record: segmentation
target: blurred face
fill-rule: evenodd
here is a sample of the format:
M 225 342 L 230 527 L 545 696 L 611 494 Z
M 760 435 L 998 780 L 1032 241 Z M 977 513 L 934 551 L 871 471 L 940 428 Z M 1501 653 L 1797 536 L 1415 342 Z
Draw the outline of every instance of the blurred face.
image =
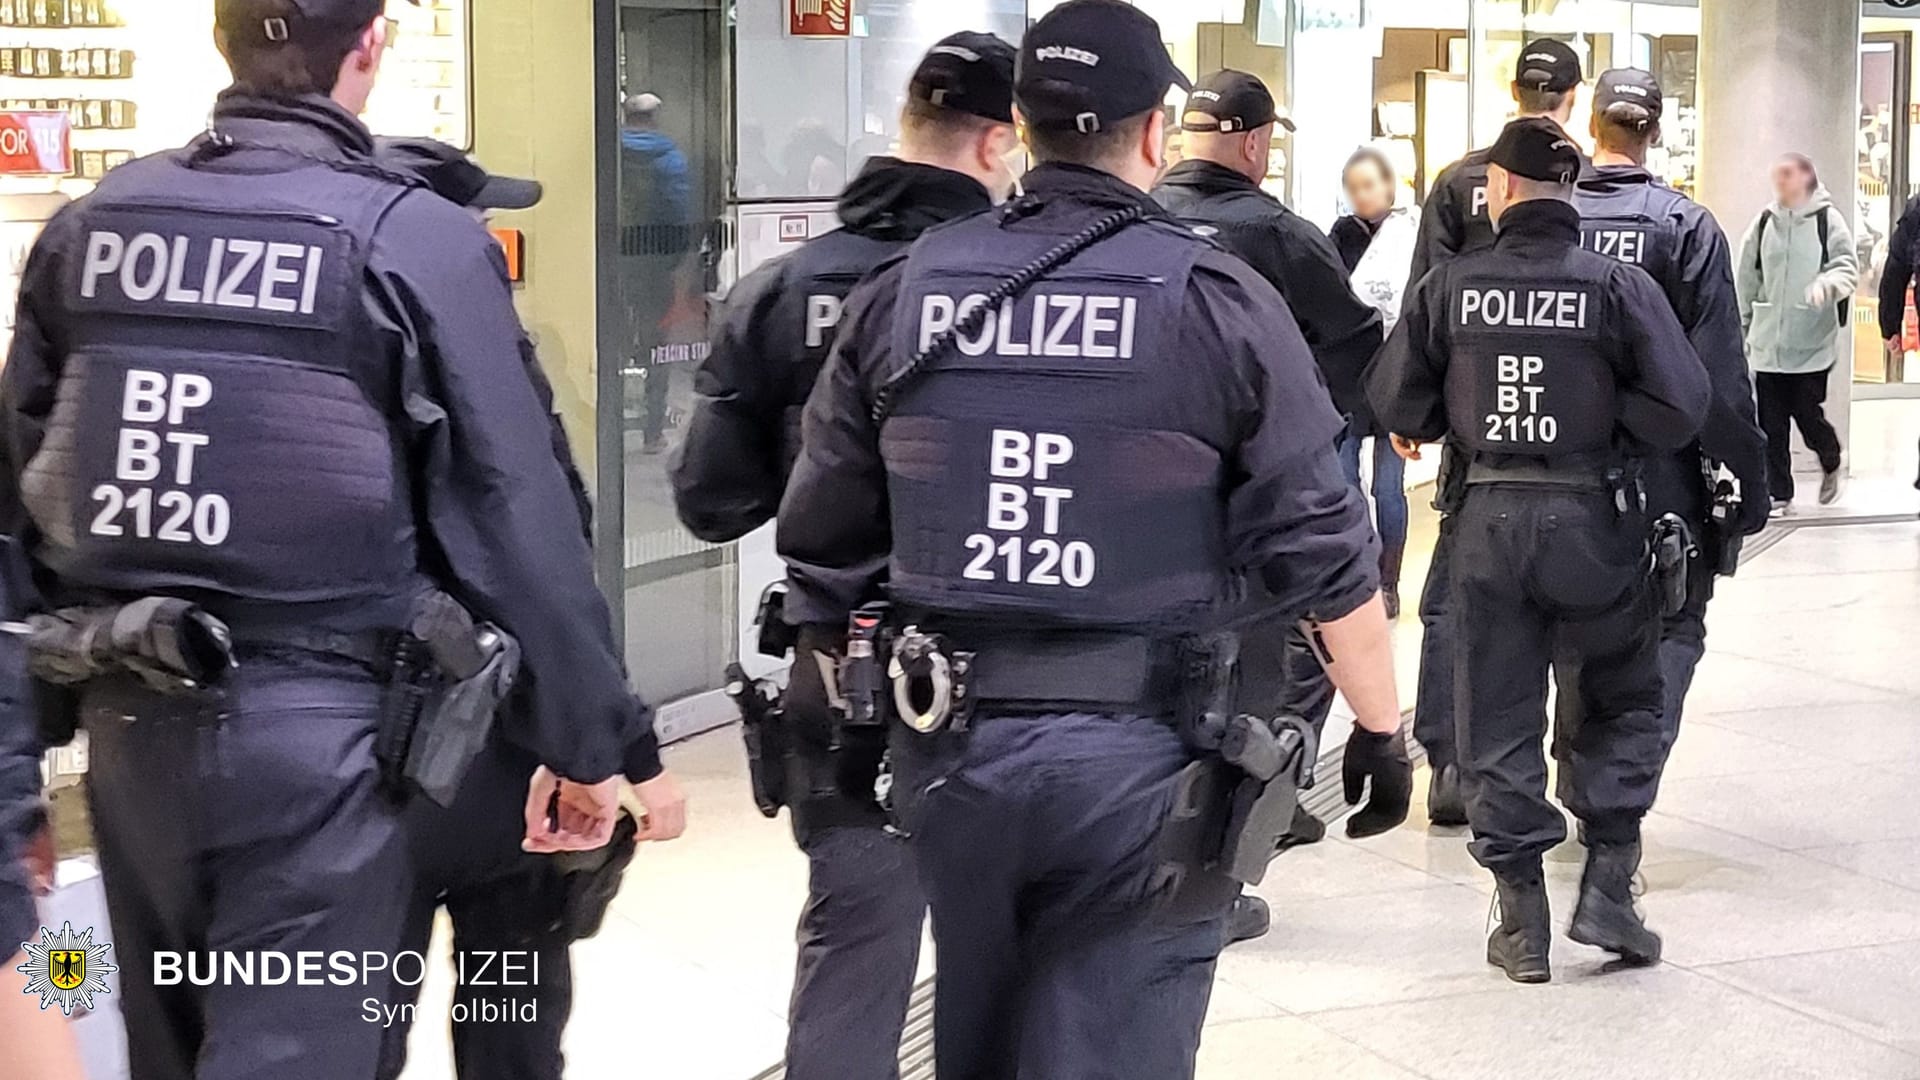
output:
M 1790 159 L 1784 159 L 1774 164 L 1771 176 L 1776 197 L 1783 207 L 1795 208 L 1804 204 L 1811 195 L 1812 176 L 1801 164 Z
M 1347 169 L 1344 179 L 1346 196 L 1356 215 L 1371 221 L 1377 221 L 1384 217 L 1393 209 L 1395 198 L 1393 187 L 1377 164 L 1363 159 Z

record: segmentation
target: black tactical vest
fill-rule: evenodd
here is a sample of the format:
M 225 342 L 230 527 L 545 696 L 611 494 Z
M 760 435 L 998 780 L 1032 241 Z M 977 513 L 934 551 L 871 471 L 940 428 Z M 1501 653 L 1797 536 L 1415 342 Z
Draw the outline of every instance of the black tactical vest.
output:
M 76 208 L 79 251 L 70 253 L 60 285 L 66 355 L 44 442 L 23 473 L 23 497 L 41 536 L 36 556 L 70 586 L 119 594 L 189 594 L 211 602 L 321 603 L 391 597 L 405 588 L 416 567 L 412 498 L 403 455 L 388 423 L 398 382 L 363 304 L 368 253 L 378 221 L 408 189 L 403 184 L 274 153 L 243 151 L 274 171 L 214 171 L 186 151 L 150 157 L 118 169 Z
M 1220 453 L 1178 423 L 1169 398 L 1186 373 L 1176 347 L 1191 272 L 1204 244 L 1186 230 L 1155 221 L 1133 225 L 1085 251 L 999 310 L 933 365 L 881 431 L 894 526 L 890 587 L 896 603 L 964 617 L 1007 615 L 1032 624 L 1133 628 L 1154 626 L 1218 599 L 1227 589 Z M 913 357 L 1003 281 L 1065 239 L 1066 234 L 1002 228 L 1000 215 L 986 215 L 936 231 L 915 247 L 905 266 L 892 355 Z
M 780 349 L 777 354 L 790 354 L 795 358 L 788 374 L 782 445 L 782 465 L 789 470 L 797 459 L 801 443 L 801 423 L 808 398 L 833 345 L 848 294 L 873 268 L 906 246 L 908 241 L 881 241 L 842 228 L 812 241 L 788 257 L 786 294 L 781 297 L 781 313 L 770 332 L 789 334 L 799 348 Z
M 1552 460 L 1610 450 L 1616 422 L 1616 378 L 1601 341 L 1605 325 L 1606 282 L 1601 275 L 1560 273 L 1486 252 L 1459 261 L 1449 279 L 1447 320 L 1452 349 L 1446 392 L 1450 427 L 1464 445 L 1479 454 L 1527 456 Z
M 1591 251 L 1637 267 L 1651 276 L 1670 299 L 1676 294 L 1679 237 L 1670 217 L 1665 212 L 1674 196 L 1672 192 L 1647 183 L 1602 196 L 1582 188 L 1577 191 L 1575 205 L 1581 214 L 1582 246 Z

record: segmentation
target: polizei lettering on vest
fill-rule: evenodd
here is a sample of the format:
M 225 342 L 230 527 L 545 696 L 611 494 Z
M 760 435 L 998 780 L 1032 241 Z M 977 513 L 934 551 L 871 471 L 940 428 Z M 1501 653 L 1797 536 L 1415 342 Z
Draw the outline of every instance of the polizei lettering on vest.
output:
M 168 238 L 148 231 L 129 237 L 110 230 L 94 230 L 89 237 L 79 285 L 82 298 L 96 299 L 104 288 L 114 288 L 130 302 L 254 310 L 287 314 L 313 315 L 325 254 L 318 246 L 240 238 L 214 237 L 201 250 L 196 240 L 177 235 Z
M 1588 327 L 1589 295 L 1581 290 L 1470 288 L 1462 290 L 1460 324 L 1464 327 L 1518 328 L 1584 330 Z
M 1138 309 L 1137 298 L 1095 294 L 1044 293 L 1003 302 L 997 310 L 988 312 L 974 332 L 961 335 L 956 345 L 962 354 L 976 358 L 991 353 L 1004 358 L 1134 359 Z M 959 298 L 933 292 L 922 299 L 918 339 L 920 351 L 928 348 L 936 339 L 964 321 L 988 299 L 978 293 Z

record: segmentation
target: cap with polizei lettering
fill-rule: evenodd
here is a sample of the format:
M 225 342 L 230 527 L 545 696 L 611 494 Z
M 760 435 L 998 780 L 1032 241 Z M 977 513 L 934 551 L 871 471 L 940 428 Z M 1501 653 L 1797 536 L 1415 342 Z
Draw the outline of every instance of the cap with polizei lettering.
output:
M 1662 116 L 1664 104 L 1662 90 L 1656 78 L 1645 70 L 1629 68 L 1608 70 L 1600 76 L 1595 91 L 1594 111 L 1601 114 L 1612 105 L 1624 103 L 1642 106 L 1657 120 Z
M 1012 124 L 1013 87 L 1018 51 L 1013 45 L 990 33 L 960 32 L 943 39 L 927 52 L 910 81 L 909 92 L 917 100 L 1004 124 Z
M 1245 132 L 1278 123 L 1289 131 L 1296 130 L 1294 123 L 1277 105 L 1271 92 L 1263 81 L 1253 74 L 1228 69 L 1201 78 L 1189 94 L 1181 126 L 1184 131 L 1194 133 L 1228 133 Z
M 1015 100 L 1025 121 L 1031 128 L 1076 129 L 1089 135 L 1161 106 L 1170 87 L 1192 90 L 1191 81 L 1174 65 L 1157 22 L 1143 11 L 1119 0 L 1070 0 L 1035 21 L 1023 39 L 1016 73 Z
M 1489 152 L 1489 161 L 1516 175 L 1537 181 L 1570 184 L 1578 177 L 1581 167 L 1580 149 L 1558 124 L 1546 117 L 1527 117 L 1512 121 L 1505 128 Z
M 364 27 L 386 11 L 386 0 L 290 0 L 294 13 L 288 16 L 260 17 L 257 4 L 245 0 L 216 0 L 216 26 L 230 37 L 277 43 L 296 39 L 311 31 L 336 32 Z M 420 0 L 408 0 L 417 5 Z
M 1516 64 L 1515 84 L 1526 88 L 1561 93 L 1571 90 L 1582 82 L 1584 72 L 1580 58 L 1568 44 L 1552 39 L 1537 39 L 1526 44 Z

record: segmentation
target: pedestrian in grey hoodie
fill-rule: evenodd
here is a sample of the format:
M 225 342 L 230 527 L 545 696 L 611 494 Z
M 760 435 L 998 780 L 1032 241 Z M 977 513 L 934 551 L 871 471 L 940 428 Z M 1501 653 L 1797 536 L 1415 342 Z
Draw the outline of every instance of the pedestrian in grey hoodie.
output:
M 1824 474 L 1819 500 L 1823 506 L 1836 501 L 1840 491 L 1842 448 L 1838 435 L 1823 413 L 1831 369 L 1847 353 L 1850 304 L 1859 276 L 1852 234 L 1807 156 L 1788 153 L 1775 164 L 1771 173 L 1777 199 L 1760 213 L 1746 233 L 1736 265 L 1739 306 L 1755 380 L 1760 424 L 1769 442 L 1770 493 L 1776 514 L 1790 512 L 1795 490 L 1791 467 L 1791 425 L 1795 425 L 1818 458 Z

